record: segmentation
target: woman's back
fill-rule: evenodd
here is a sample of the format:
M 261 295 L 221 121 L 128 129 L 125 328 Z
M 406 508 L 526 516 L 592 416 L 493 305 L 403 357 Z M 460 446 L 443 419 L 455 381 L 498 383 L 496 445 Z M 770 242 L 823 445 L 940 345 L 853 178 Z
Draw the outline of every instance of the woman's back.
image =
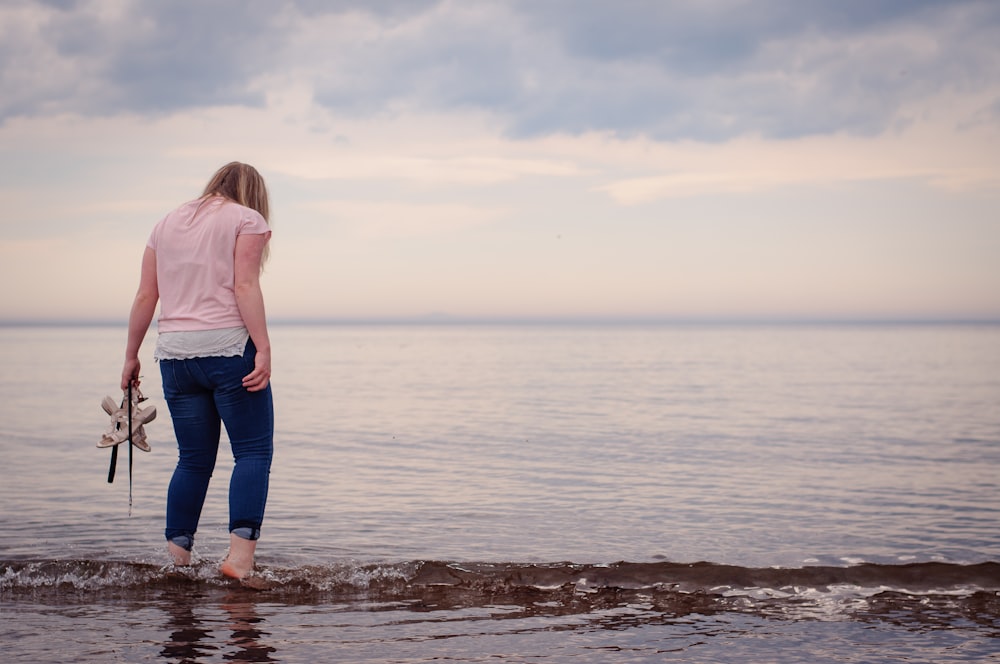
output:
M 258 212 L 217 195 L 185 203 L 170 213 L 153 228 L 148 244 L 156 253 L 158 285 L 161 305 L 158 327 L 160 332 L 192 331 L 235 327 L 243 324 L 234 293 L 234 255 L 237 237 L 243 233 L 269 234 L 266 222 Z

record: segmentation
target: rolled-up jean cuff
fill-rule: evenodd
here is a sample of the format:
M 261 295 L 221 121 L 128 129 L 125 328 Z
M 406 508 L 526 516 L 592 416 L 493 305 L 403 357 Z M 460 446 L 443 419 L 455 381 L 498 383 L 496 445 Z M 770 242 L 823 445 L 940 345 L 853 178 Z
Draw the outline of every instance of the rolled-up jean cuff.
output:
M 259 539 L 260 535 L 260 528 L 244 527 L 238 527 L 231 530 L 230 533 L 242 539 L 254 541 Z
M 167 538 L 170 542 L 188 551 L 193 550 L 193 537 L 185 534 L 171 536 Z

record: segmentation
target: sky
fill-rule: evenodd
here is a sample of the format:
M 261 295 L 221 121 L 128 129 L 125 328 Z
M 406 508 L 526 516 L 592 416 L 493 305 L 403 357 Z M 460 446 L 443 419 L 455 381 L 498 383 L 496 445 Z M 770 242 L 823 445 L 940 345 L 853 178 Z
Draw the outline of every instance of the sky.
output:
M 125 320 L 137 285 L 141 258 L 150 230 L 171 208 L 197 197 L 216 168 L 234 159 L 256 165 L 270 186 L 273 235 L 263 286 L 271 320 L 1000 320 L 1000 3 L 987 1 L 805 0 L 176 0 L 2 0 L 0 21 L 0 321 Z

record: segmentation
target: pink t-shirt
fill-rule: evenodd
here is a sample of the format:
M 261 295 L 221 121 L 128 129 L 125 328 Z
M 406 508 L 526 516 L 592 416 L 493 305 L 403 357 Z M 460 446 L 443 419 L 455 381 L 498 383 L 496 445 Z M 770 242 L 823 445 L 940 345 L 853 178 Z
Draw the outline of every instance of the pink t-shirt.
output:
M 199 199 L 181 205 L 155 225 L 147 245 L 156 252 L 157 280 L 160 302 L 159 332 L 171 332 L 221 329 L 244 326 L 236 301 L 234 289 L 235 275 L 234 270 L 236 238 L 242 234 L 270 234 L 270 227 L 257 211 L 220 197 L 213 197 L 207 200 Z

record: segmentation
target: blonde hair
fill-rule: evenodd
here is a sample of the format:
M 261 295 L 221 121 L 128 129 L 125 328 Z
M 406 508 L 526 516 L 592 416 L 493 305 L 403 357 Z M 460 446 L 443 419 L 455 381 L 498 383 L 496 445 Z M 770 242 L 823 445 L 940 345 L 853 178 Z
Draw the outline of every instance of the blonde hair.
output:
M 264 179 L 254 167 L 240 162 L 234 161 L 223 166 L 215 173 L 206 186 L 203 194 L 204 198 L 216 195 L 220 196 L 257 211 L 269 225 L 269 197 Z M 261 270 L 269 255 L 269 243 L 264 248 L 261 265 Z

